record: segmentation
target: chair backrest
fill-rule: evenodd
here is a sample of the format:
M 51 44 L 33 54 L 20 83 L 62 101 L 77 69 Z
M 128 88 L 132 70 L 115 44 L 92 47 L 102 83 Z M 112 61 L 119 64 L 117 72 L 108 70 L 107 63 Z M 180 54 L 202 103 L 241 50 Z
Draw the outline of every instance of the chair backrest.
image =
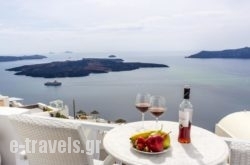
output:
M 230 145 L 230 165 L 250 165 L 250 142 L 246 143 L 247 142 L 232 142 Z
M 27 142 L 27 140 L 33 140 L 34 144 L 30 143 L 29 148 L 25 148 L 28 159 L 30 165 L 67 165 L 71 164 L 78 165 L 93 165 L 93 160 L 91 155 L 86 154 L 86 139 L 82 127 L 80 123 L 75 123 L 69 122 L 65 119 L 56 120 L 52 118 L 48 118 L 30 115 L 16 115 L 8 117 L 16 130 L 21 139 L 20 139 L 25 145 Z M 60 151 L 59 145 L 63 146 Z M 64 145 L 66 141 L 66 147 Z M 79 151 L 85 151 L 84 153 Z
M 222 137 L 228 145 L 230 149 L 230 153 L 229 162 L 230 165 L 250 165 L 250 141 L 248 140 L 244 140 L 240 139 L 230 138 Z

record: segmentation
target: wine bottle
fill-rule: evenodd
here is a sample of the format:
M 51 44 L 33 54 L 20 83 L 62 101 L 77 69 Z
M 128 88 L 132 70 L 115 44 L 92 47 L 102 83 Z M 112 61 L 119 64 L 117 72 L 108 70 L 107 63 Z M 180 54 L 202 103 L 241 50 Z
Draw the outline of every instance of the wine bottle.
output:
M 190 86 L 186 85 L 184 87 L 184 93 L 183 100 L 180 105 L 179 108 L 179 132 L 178 141 L 181 143 L 189 143 L 191 142 L 191 138 L 190 136 L 192 120 L 193 111 L 193 107 L 189 99 L 190 99 Z

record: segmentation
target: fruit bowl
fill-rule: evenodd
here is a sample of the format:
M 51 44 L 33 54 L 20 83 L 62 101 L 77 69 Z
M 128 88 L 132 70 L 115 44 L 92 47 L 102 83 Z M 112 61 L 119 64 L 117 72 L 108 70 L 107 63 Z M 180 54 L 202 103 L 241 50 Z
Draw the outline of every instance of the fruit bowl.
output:
M 163 150 L 164 151 L 156 152 L 142 151 L 137 149 L 132 146 L 131 149 L 132 147 L 132 151 L 133 150 L 140 153 L 144 154 L 153 155 L 162 154 L 167 152 L 171 150 L 171 147 L 169 147 Z
M 153 154 L 159 154 L 167 152 L 170 148 L 170 138 L 169 133 L 167 133 L 161 130 L 146 130 L 148 131 L 138 132 L 136 133 L 130 137 L 130 142 L 134 150 L 140 152 L 140 153 Z

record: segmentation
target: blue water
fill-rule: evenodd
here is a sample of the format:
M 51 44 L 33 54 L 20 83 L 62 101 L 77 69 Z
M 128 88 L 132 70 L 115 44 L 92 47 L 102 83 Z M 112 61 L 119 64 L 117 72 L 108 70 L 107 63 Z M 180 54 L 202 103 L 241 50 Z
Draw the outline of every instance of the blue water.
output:
M 60 60 L 73 60 L 80 59 L 84 57 L 106 57 L 110 54 L 104 53 L 50 54 L 48 59 L 0 63 L 0 94 L 10 96 L 23 98 L 25 104 L 30 104 L 39 102 L 48 103 L 52 100 L 59 99 L 63 100 L 69 107 L 72 115 L 72 100 L 75 99 L 76 103 L 76 109 L 90 112 L 97 109 L 105 119 L 111 120 L 115 120 L 122 117 L 128 121 L 136 121 L 140 119 L 140 113 L 135 109 L 134 104 L 135 97 L 138 92 L 147 92 L 153 95 L 162 95 L 166 98 L 168 111 L 159 119 L 177 121 L 178 119 L 178 106 L 182 99 L 183 84 L 190 84 L 192 88 L 191 91 L 191 101 L 194 107 L 194 113 L 193 122 L 194 124 L 213 131 L 215 123 L 219 121 L 224 116 L 232 112 L 250 108 L 250 60 L 224 59 L 189 59 L 183 58 L 189 53 L 153 52 L 144 53 L 142 52 L 129 52 L 125 53 L 117 52 L 116 55 L 126 61 L 135 61 L 161 63 L 169 65 L 171 68 L 154 68 L 140 69 L 132 71 L 118 72 L 111 72 L 107 74 L 92 74 L 88 77 L 68 78 L 57 78 L 56 80 L 63 82 L 61 87 L 47 87 L 43 85 L 46 81 L 52 81 L 56 79 L 35 78 L 24 76 L 16 76 L 13 72 L 5 71 L 5 69 L 18 66 Z M 150 120 L 155 119 L 148 113 L 146 113 L 146 120 Z

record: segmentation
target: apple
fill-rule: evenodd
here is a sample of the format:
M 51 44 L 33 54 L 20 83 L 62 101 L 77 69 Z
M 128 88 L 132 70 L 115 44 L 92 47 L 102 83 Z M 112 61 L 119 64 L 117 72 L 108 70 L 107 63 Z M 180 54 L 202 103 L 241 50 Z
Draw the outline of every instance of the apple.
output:
M 147 138 L 146 143 L 147 146 L 150 151 L 155 152 L 159 152 L 163 151 L 164 147 L 163 143 L 164 139 L 161 135 L 155 134 L 157 135 L 151 135 Z
M 162 136 L 163 140 L 164 138 L 163 142 L 163 146 L 165 150 L 166 149 L 170 146 L 170 138 L 169 133 L 170 135 L 171 131 L 168 133 L 167 133 L 163 131 L 159 130 L 159 131 L 151 133 L 150 135 L 152 136 L 153 135 L 157 135 Z

